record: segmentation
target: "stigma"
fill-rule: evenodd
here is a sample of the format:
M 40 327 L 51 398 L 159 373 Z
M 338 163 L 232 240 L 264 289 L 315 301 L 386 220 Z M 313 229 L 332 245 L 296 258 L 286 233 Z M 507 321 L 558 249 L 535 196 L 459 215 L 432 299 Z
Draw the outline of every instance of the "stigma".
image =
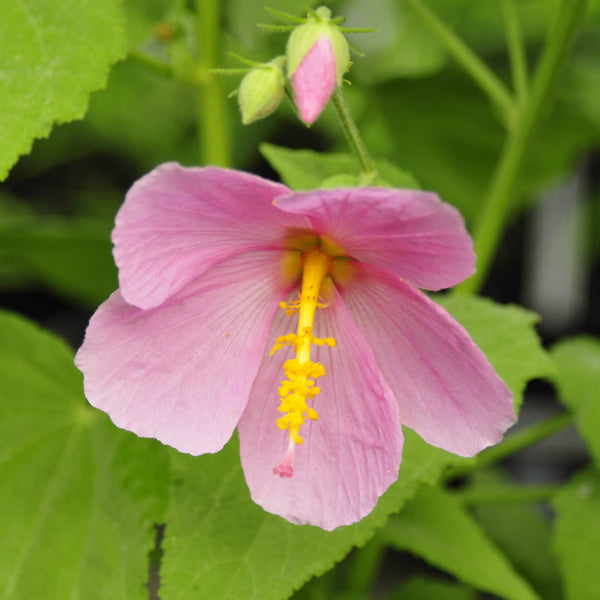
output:
M 273 469 L 274 474 L 286 478 L 293 477 L 293 462 L 296 445 L 301 445 L 304 439 L 298 434 L 306 419 L 316 421 L 319 413 L 308 403 L 313 403 L 316 396 L 320 393 L 320 388 L 315 383 L 318 378 L 325 375 L 325 368 L 320 363 L 311 361 L 311 349 L 313 345 L 335 347 L 335 341 L 332 337 L 320 338 L 313 335 L 313 323 L 317 308 L 326 308 L 327 304 L 319 300 L 320 292 L 332 266 L 333 260 L 331 256 L 319 248 L 313 248 L 302 254 L 302 285 L 298 300 L 291 303 L 280 303 L 280 307 L 289 315 L 298 314 L 298 325 L 296 333 L 291 333 L 278 337 L 270 355 L 285 346 L 292 346 L 295 351 L 295 357 L 286 361 L 283 366 L 286 379 L 282 381 L 278 391 L 281 403 L 278 409 L 283 415 L 277 421 L 277 425 L 281 430 L 289 432 L 289 441 L 287 450 L 280 464 Z

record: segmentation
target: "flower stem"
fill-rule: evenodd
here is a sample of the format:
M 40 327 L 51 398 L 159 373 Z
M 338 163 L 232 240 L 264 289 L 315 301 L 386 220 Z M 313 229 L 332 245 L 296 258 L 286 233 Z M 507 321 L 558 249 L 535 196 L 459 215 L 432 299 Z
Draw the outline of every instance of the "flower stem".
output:
M 560 413 L 520 431 L 509 435 L 500 443 L 487 449 L 476 457 L 447 471 L 445 478 L 449 479 L 466 474 L 476 468 L 486 467 L 496 463 L 503 459 L 539 442 L 553 435 L 571 424 L 574 417 L 572 413 Z
M 457 495 L 467 504 L 471 506 L 485 506 L 501 504 L 509 504 L 532 503 L 547 502 L 560 487 L 557 485 L 535 485 L 523 486 L 507 485 L 503 486 L 497 485 L 497 486 L 486 488 L 469 488 L 452 493 Z
M 197 22 L 196 35 L 198 51 L 198 114 L 200 145 L 200 155 L 202 164 L 209 164 L 221 166 L 230 166 L 230 150 L 226 106 L 219 76 L 210 70 L 217 67 L 220 29 L 219 16 L 219 0 L 196 0 Z
M 375 183 L 378 178 L 378 174 L 374 162 L 369 153 L 361 137 L 357 127 L 351 115 L 340 88 L 336 87 L 331 99 L 339 120 L 341 127 L 350 146 L 361 166 L 361 174 L 360 178 L 361 185 L 369 185 Z
M 522 102 L 526 97 L 528 90 L 528 80 L 527 65 L 520 26 L 514 0 L 503 0 L 503 8 L 508 50 L 510 58 L 514 89 L 517 97 L 518 102 Z
M 515 103 L 505 85 L 465 43 L 421 0 L 408 0 L 413 9 L 417 12 L 423 22 L 436 36 L 442 42 L 453 57 L 471 77 L 478 86 L 484 91 L 499 110 L 503 117 L 508 130 L 512 130 L 517 112 Z
M 530 93 L 520 112 L 513 132 L 508 134 L 489 188 L 474 233 L 475 250 L 477 257 L 477 270 L 473 276 L 455 289 L 458 291 L 472 293 L 477 292 L 483 284 L 510 212 L 518 176 L 531 141 L 534 129 L 538 122 L 543 108 L 547 106 L 547 98 L 577 25 L 583 15 L 588 0 L 571 0 L 563 3 L 554 28 L 549 33 L 545 47 L 534 77 Z

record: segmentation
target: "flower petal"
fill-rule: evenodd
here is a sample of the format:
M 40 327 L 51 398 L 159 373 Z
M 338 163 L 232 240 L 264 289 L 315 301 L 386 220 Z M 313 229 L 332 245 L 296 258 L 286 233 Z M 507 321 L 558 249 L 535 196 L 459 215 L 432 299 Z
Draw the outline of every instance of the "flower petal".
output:
M 316 40 L 316 41 L 304 57 L 292 76 L 291 80 L 294 93 L 294 101 L 298 109 L 302 121 L 309 125 L 315 121 L 325 107 L 336 86 L 336 64 L 334 51 L 330 39 L 326 34 Z
M 388 271 L 369 268 L 358 280 L 343 290 L 343 297 L 358 325 L 364 332 L 382 371 L 399 401 L 402 423 L 413 429 L 429 443 L 462 456 L 471 456 L 500 440 L 505 432 L 515 421 L 512 394 L 465 330 L 444 309 Z
M 120 290 L 126 302 L 147 309 L 157 306 L 216 263 L 246 251 L 273 248 L 281 237 L 285 226 L 306 226 L 306 220 L 291 218 L 273 207 L 272 202 L 274 198 L 288 191 L 286 187 L 250 174 L 212 167 L 202 168 L 186 168 L 174 163 L 168 163 L 160 166 L 136 182 L 128 193 L 124 204 L 118 212 L 112 238 L 115 245 L 114 254 L 119 271 Z
M 472 241 L 466 230 L 460 213 L 453 207 L 440 201 L 436 194 L 421 191 L 378 188 L 348 188 L 294 193 L 277 199 L 274 204 L 284 211 L 308 217 L 317 232 L 329 237 L 343 248 L 348 255 L 360 261 L 383 266 L 395 272 L 417 287 L 434 290 L 452 287 L 474 273 L 475 258 L 472 247 Z
M 144 437 L 154 437 L 180 451 L 196 455 L 220 450 L 231 435 L 243 411 L 262 356 L 269 331 L 284 292 L 278 288 L 278 253 L 265 251 L 242 255 L 219 264 L 189 284 L 161 307 L 145 311 L 125 303 L 118 290 L 99 308 L 90 321 L 83 344 L 76 356 L 76 364 L 84 374 L 85 394 L 91 404 L 107 412 L 116 425 Z
M 402 449 L 402 437 L 397 404 L 375 362 L 373 355 L 338 294 L 328 308 L 318 310 L 314 330 L 319 337 L 335 337 L 337 343 L 335 348 L 317 347 L 312 359 L 324 365 L 326 374 L 316 381 L 322 392 L 315 398 L 314 407 L 320 416 L 317 421 L 306 420 L 299 431 L 304 443 L 295 447 L 294 474 L 289 479 L 273 475 L 273 468 L 281 462 L 288 445 L 288 432 L 277 428 L 279 398 L 276 390 L 284 376 L 282 364 L 292 353 L 282 349 L 271 357 L 265 357 L 252 390 L 250 400 L 238 427 L 243 468 L 253 500 L 267 510 L 295 523 L 316 525 L 327 530 L 356 522 L 373 510 L 380 495 L 397 479 Z M 293 330 L 292 319 L 279 314 L 272 332 L 272 340 Z

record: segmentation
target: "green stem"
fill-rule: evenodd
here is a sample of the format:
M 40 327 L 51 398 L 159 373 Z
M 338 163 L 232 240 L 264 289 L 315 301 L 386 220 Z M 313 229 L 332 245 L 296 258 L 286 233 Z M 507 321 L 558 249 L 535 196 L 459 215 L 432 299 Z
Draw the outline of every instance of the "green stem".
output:
M 514 89 L 519 102 L 523 102 L 526 97 L 528 89 L 528 85 L 527 64 L 518 16 L 515 5 L 514 0 L 503 0 L 504 19 L 505 23 L 507 38 L 507 43 L 511 65 Z
M 555 485 L 540 485 L 518 486 L 508 485 L 510 486 L 498 486 L 486 488 L 477 488 L 460 490 L 452 493 L 457 495 L 467 504 L 471 506 L 485 506 L 503 504 L 509 504 L 532 503 L 547 502 L 561 486 Z
M 500 443 L 485 450 L 474 458 L 447 471 L 445 478 L 450 479 L 466 474 L 476 468 L 486 467 L 496 463 L 503 459 L 535 444 L 553 435 L 571 424 L 574 417 L 572 413 L 561 413 L 508 436 Z
M 217 68 L 220 26 L 219 19 L 219 0 L 196 0 L 197 22 L 197 29 L 196 34 L 198 50 L 198 113 L 200 144 L 200 155 L 202 164 L 225 166 L 230 166 L 230 147 L 226 105 L 220 79 L 211 69 Z
M 336 87 L 331 99 L 339 120 L 341 127 L 350 146 L 357 158 L 360 164 L 362 173 L 360 179 L 362 184 L 366 185 L 374 183 L 378 177 L 377 169 L 361 137 L 357 127 L 353 120 L 340 88 Z
M 487 95 L 500 111 L 509 130 L 513 128 L 517 112 L 515 103 L 506 87 L 502 82 L 468 46 L 421 0 L 407 0 L 423 21 L 443 44 L 454 58 L 471 77 L 474 81 Z
M 548 95 L 578 23 L 583 15 L 587 0 L 570 0 L 562 3 L 562 11 L 553 30 L 551 31 L 535 74 L 530 93 L 521 111 L 513 132 L 508 135 L 483 205 L 474 233 L 475 251 L 477 258 L 477 270 L 473 276 L 455 289 L 459 291 L 471 293 L 477 292 L 483 284 L 510 211 L 518 175 L 528 151 L 535 127 L 539 120 L 542 109 L 546 107 Z

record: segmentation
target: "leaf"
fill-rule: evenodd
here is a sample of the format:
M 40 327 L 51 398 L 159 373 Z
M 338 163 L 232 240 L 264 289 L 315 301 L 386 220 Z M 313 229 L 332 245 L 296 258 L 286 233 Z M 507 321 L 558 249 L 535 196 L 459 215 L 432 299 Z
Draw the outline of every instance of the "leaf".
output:
M 335 176 L 343 175 L 346 177 L 350 175 L 358 176 L 360 172 L 360 166 L 358 160 L 350 154 L 338 153 L 320 153 L 310 150 L 293 150 L 264 143 L 260 147 L 260 151 L 269 163 L 278 173 L 284 183 L 294 190 L 307 190 L 316 189 Z M 414 178 L 408 173 L 387 160 L 376 160 L 375 164 L 383 180 L 392 187 L 417 189 L 420 187 Z
M 513 392 L 515 396 L 514 400 L 516 409 L 520 409 L 524 389 L 529 380 L 549 376 L 554 372 L 554 364 L 550 356 L 542 347 L 534 326 L 539 319 L 537 314 L 514 305 L 499 305 L 488 299 L 461 295 L 439 296 L 433 298 L 453 315 L 469 332 L 477 344 L 484 352 L 500 376 Z
M 86 111 L 91 92 L 104 87 L 110 66 L 125 55 L 126 47 L 122 13 L 119 0 L 77 0 L 67 3 L 57 0 L 21 0 L 14 2 L 2 2 L 0 10 L 0 56 L 4 57 L 2 73 L 2 94 L 0 98 L 0 179 L 4 179 L 19 155 L 29 152 L 33 139 L 48 136 L 53 123 L 62 123 L 82 118 Z
M 399 479 L 382 497 L 374 512 L 357 524 L 328 532 L 309 526 L 297 526 L 266 512 L 251 502 L 240 466 L 237 440 L 232 440 L 220 454 L 196 458 L 176 453 L 172 454 L 173 485 L 168 510 L 162 576 L 162 596 L 164 600 L 210 598 L 215 600 L 245 598 L 265 600 L 286 598 L 312 576 L 325 572 L 355 546 L 363 545 L 383 523 L 391 512 L 398 510 L 420 485 L 437 479 L 443 467 L 453 461 L 454 457 L 425 443 L 412 432 L 406 431 L 405 451 Z
M 587 444 L 597 466 L 600 466 L 600 339 L 589 337 L 580 337 L 560 342 L 553 347 L 552 354 L 556 362 L 557 370 L 555 380 L 558 388 L 560 400 L 575 413 L 577 427 L 582 437 Z
M 70 598 L 83 600 L 144 598 L 148 567 L 146 556 L 153 544 L 152 524 L 162 517 L 165 499 L 167 465 L 162 447 L 154 441 L 139 439 L 114 427 L 104 415 L 89 408 L 82 395 L 81 377 L 74 365 L 72 352 L 58 339 L 16 315 L 0 312 L 0 525 L 3 539 L 0 548 L 0 585 L 4 600 L 58 599 Z
M 516 572 L 507 559 L 486 535 L 465 509 L 459 499 L 436 487 L 423 487 L 401 512 L 390 519 L 381 537 L 398 549 L 409 551 L 422 557 L 430 563 L 452 574 L 459 579 L 484 591 L 491 592 L 509 600 L 530 600 L 538 597 L 528 583 Z
M 553 548 L 558 557 L 564 581 L 567 600 L 597 600 L 600 583 L 598 575 L 598 548 L 600 548 L 600 489 L 600 474 L 589 471 L 580 474 L 571 482 L 558 492 L 554 500 L 554 506 L 557 513 Z
M 4 260 L 15 270 L 28 278 L 40 282 L 51 289 L 90 307 L 96 306 L 105 299 L 118 285 L 116 268 L 112 257 L 110 237 L 111 224 L 95 219 L 82 219 L 50 218 L 25 218 L 19 223 L 5 228 L 0 226 L 0 265 Z
M 550 551 L 550 517 L 535 506 L 523 504 L 497 504 L 493 505 L 472 506 L 471 512 L 488 536 L 507 557 L 519 572 L 526 577 L 544 600 L 559 600 L 561 596 L 561 584 L 555 555 Z M 487 470 L 475 473 L 470 479 L 471 486 L 476 490 L 495 489 L 502 485 L 506 485 L 508 478 L 500 472 Z

